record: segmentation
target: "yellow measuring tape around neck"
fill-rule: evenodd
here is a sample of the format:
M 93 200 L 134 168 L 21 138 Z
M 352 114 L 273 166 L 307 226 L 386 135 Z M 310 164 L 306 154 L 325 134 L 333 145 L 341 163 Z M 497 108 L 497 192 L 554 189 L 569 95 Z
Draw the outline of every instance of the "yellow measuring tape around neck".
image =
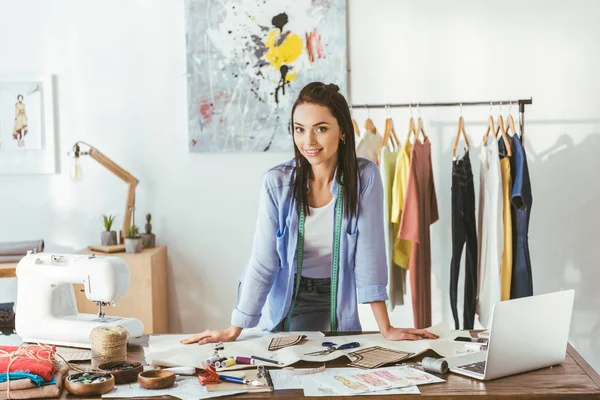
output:
M 343 209 L 343 204 L 342 185 L 338 185 L 337 190 L 337 199 L 335 207 L 335 223 L 334 240 L 332 254 L 331 300 L 330 325 L 331 332 L 337 332 L 337 298 L 339 266 L 339 256 L 341 236 Z M 284 326 L 284 331 L 289 331 L 294 308 L 297 298 L 302 274 L 302 270 L 304 247 L 304 233 L 305 223 L 304 204 L 299 203 L 300 211 L 298 229 L 298 237 L 296 253 L 297 266 L 296 270 L 295 287 L 292 302 Z

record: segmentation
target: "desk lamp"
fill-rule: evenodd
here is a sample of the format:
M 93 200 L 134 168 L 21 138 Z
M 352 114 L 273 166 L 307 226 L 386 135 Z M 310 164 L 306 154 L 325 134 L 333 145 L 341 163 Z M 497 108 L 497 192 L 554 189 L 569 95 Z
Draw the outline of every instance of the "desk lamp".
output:
M 115 163 L 95 148 L 85 142 L 79 141 L 73 145 L 73 152 L 68 154 L 73 156 L 73 160 L 70 172 L 71 179 L 79 182 L 82 178 L 82 171 L 79 158 L 86 155 L 90 156 L 118 177 L 128 184 L 128 192 L 125 212 L 124 216 L 122 229 L 120 233 L 120 243 L 124 243 L 124 238 L 128 231 L 131 224 L 135 224 L 134 216 L 135 204 L 135 189 L 139 181 L 133 176 Z M 81 151 L 80 144 L 88 147 L 88 151 Z

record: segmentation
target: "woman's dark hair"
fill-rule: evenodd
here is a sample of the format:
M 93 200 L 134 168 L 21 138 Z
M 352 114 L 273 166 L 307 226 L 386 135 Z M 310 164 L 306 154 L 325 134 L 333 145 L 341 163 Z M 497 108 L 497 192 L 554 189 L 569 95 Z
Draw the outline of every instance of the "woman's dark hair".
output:
M 319 82 L 312 82 L 302 89 L 292 108 L 291 124 L 292 136 L 294 131 L 294 113 L 297 106 L 308 103 L 327 107 L 337 121 L 345 140 L 339 142 L 337 165 L 337 173 L 335 178 L 343 191 L 344 211 L 347 217 L 356 216 L 358 199 L 358 171 L 355 147 L 355 136 L 349 107 L 344 97 L 339 91 L 339 87 L 334 84 L 326 84 Z M 294 147 L 296 166 L 294 181 L 294 196 L 297 204 L 303 206 L 305 214 L 309 215 L 307 186 L 310 168 L 310 164 L 294 143 Z
M 17 97 L 17 99 L 18 101 L 20 97 L 22 101 L 24 99 L 23 95 L 19 94 Z

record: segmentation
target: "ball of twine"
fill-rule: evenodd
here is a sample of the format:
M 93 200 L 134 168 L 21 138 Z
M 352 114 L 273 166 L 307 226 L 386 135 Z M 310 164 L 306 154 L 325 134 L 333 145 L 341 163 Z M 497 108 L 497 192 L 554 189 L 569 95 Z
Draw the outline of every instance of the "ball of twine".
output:
M 92 360 L 92 368 L 95 369 L 101 364 L 109 362 L 119 362 L 126 361 L 127 355 L 127 349 L 128 333 L 126 329 L 120 326 L 101 326 L 91 329 L 90 337 Z

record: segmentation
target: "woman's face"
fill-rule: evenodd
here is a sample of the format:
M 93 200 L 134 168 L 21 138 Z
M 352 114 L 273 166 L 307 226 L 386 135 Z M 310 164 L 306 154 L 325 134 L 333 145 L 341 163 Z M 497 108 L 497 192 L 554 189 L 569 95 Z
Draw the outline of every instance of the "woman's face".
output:
M 23 99 L 23 98 L 20 94 L 17 98 L 17 99 L 20 103 Z
M 339 125 L 335 117 L 331 113 L 327 107 L 309 103 L 305 103 L 296 107 L 293 117 L 294 125 L 294 141 L 300 152 L 307 159 L 311 165 L 317 165 L 329 160 L 336 155 L 339 147 L 339 142 L 342 135 Z

